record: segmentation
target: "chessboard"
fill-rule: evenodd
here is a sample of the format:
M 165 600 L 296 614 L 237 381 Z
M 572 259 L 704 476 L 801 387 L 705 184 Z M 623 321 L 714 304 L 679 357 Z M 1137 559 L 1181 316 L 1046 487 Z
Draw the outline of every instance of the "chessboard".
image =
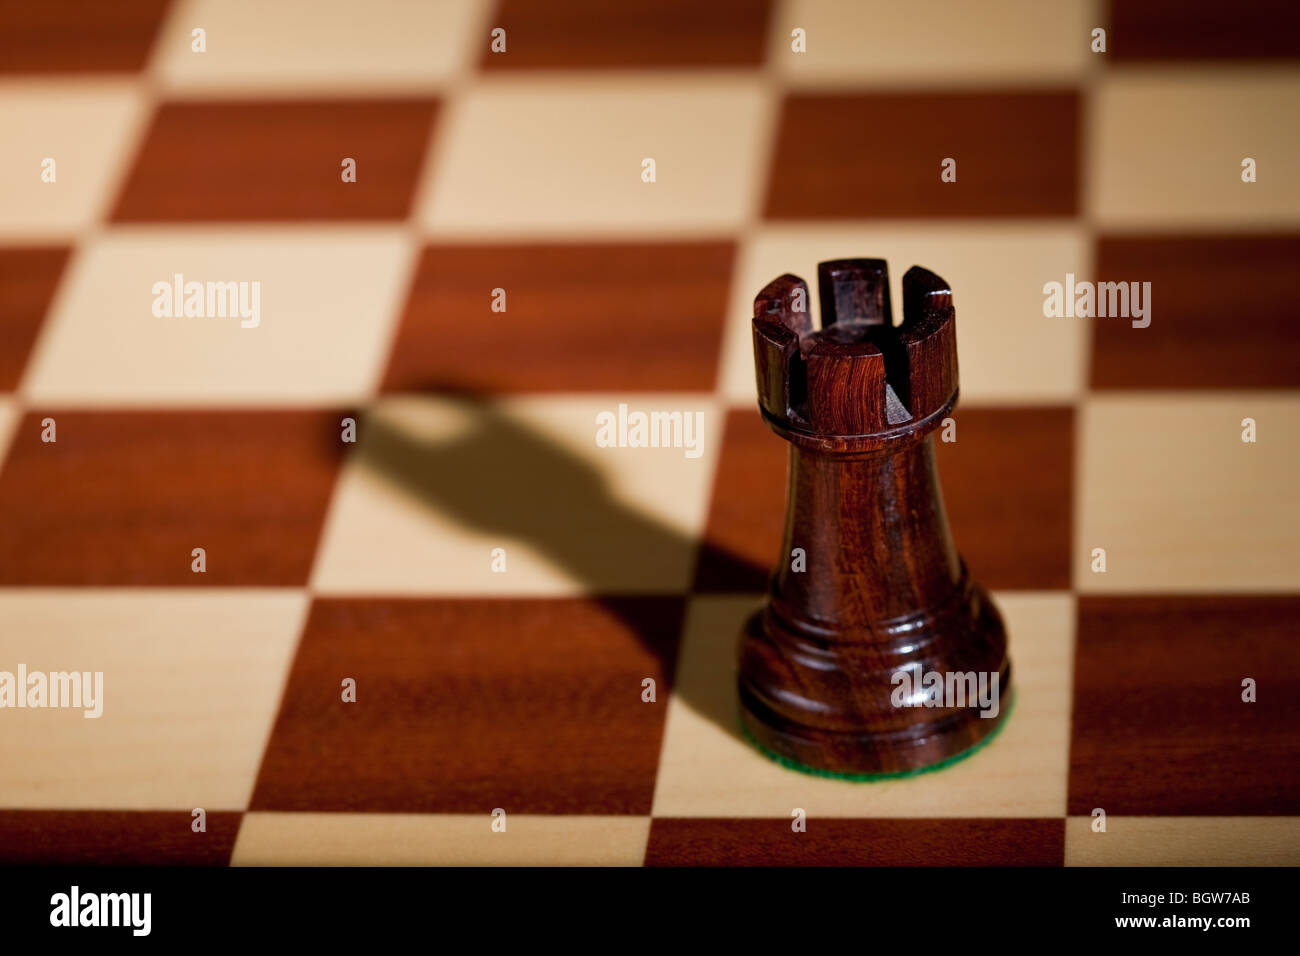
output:
M 0 863 L 87 864 L 488 864 L 1247 865 L 1300 863 L 1300 359 L 1300 309 L 1289 291 L 1300 254 L 1300 18 L 1291 3 L 759 0 L 633 2 L 0 0 L 0 672 L 100 674 L 78 706 L 0 708 Z M 734 675 L 737 638 L 779 556 L 788 451 L 757 412 L 750 321 L 753 295 L 782 272 L 814 279 L 819 259 L 885 257 L 895 285 L 917 263 L 950 281 L 957 312 L 961 394 L 952 441 L 935 442 L 955 544 L 1005 617 L 1017 692 L 1006 726 L 986 748 L 938 772 L 866 783 L 814 776 L 772 762 L 741 735 Z M 1045 285 L 1137 282 L 1146 317 L 1046 314 Z M 699 428 L 666 448 L 597 441 L 599 420 L 677 411 Z

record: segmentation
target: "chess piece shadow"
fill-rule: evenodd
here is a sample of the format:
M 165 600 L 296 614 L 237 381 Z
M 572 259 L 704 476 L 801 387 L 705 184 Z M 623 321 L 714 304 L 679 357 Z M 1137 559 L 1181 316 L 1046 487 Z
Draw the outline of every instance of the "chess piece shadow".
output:
M 590 599 L 621 624 L 655 657 L 673 685 L 680 633 L 664 634 L 663 622 L 638 613 L 637 599 L 611 585 L 611 567 L 621 565 L 616 575 L 621 581 L 643 574 L 650 580 L 672 579 L 684 567 L 692 574 L 700 541 L 619 500 L 598 468 L 511 416 L 486 397 L 438 391 L 430 396 L 446 403 L 465 424 L 450 437 L 429 439 L 380 415 L 370 414 L 359 431 L 358 461 L 429 508 L 475 532 L 529 545 L 591 593 Z M 672 691 L 695 711 L 734 736 L 740 734 L 730 668 L 713 680 L 693 682 L 709 688 L 685 693 L 675 685 Z M 718 546 L 708 546 L 709 566 L 726 580 L 759 580 L 768 572 Z M 673 595 L 689 593 L 689 578 Z

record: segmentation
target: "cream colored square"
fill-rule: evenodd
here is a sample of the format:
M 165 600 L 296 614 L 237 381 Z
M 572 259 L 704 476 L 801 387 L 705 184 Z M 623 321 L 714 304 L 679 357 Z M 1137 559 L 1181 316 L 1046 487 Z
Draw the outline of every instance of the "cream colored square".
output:
M 7 808 L 72 809 L 242 810 L 246 808 L 306 610 L 306 596 L 294 590 L 0 590 L 0 669 L 15 674 L 20 663 L 32 671 L 103 672 L 102 715 L 91 719 L 74 709 L 4 709 L 0 715 L 0 806 Z
M 802 807 L 813 817 L 1059 817 L 1065 815 L 1074 635 L 1074 600 L 1066 593 L 1004 593 L 993 595 L 1006 620 L 1015 689 L 1014 708 L 994 740 L 969 758 L 937 772 L 881 782 L 853 782 L 812 776 L 776 764 L 740 737 L 734 675 L 737 634 L 756 600 L 733 598 L 696 598 L 690 603 L 665 732 L 653 807 L 655 817 L 789 817 L 792 808 Z
M 380 376 L 414 262 L 414 244 L 403 230 L 384 227 L 335 227 L 183 228 L 131 227 L 104 233 L 76 252 L 29 366 L 23 392 L 35 402 L 196 405 L 324 404 L 363 401 L 371 395 Z M 249 328 L 239 316 L 155 317 L 155 283 L 173 283 L 176 273 L 188 282 L 234 282 L 259 283 L 260 318 Z
M 424 175 L 429 187 L 420 205 L 420 221 L 434 234 L 541 236 L 712 233 L 735 230 L 756 212 L 775 101 L 758 76 L 719 73 L 605 77 L 595 84 L 590 77 L 487 78 L 447 107 Z M 654 159 L 655 182 L 642 181 L 644 159 Z
M 797 86 L 904 86 L 1030 83 L 1047 84 L 1068 82 L 1082 74 L 1090 56 L 1091 27 L 1101 26 L 1091 0 L 997 0 L 973 3 L 968 0 L 889 0 L 867 3 L 856 0 L 786 0 L 774 18 L 769 59 L 781 76 Z M 794 29 L 804 30 L 805 52 L 793 52 Z
M 1086 593 L 1122 592 L 1289 591 L 1300 588 L 1300 511 L 1296 498 L 1296 475 L 1300 467 L 1300 396 L 1276 393 L 1177 393 L 1093 395 L 1082 408 L 1078 492 L 1080 514 L 1075 533 L 1075 588 Z M 1093 573 L 1094 548 L 1105 549 L 1106 573 Z M 1255 419 L 1256 443 L 1242 442 L 1245 418 Z
M 488 5 L 482 0 L 368 0 L 363 4 L 342 0 L 189 0 L 176 6 L 156 44 L 153 68 L 170 94 L 341 95 L 428 90 L 441 84 L 466 68 L 488 43 L 486 20 Z M 206 52 L 193 52 L 194 29 L 204 29 Z
M 743 244 L 730 293 L 721 377 L 726 400 L 735 405 L 752 405 L 756 400 L 751 322 L 753 299 L 768 282 L 786 272 L 801 276 L 808 283 L 814 322 L 818 323 L 817 263 L 824 260 L 859 257 L 888 259 L 895 321 L 902 322 L 902 276 L 913 265 L 922 265 L 950 282 L 956 307 L 961 393 L 964 403 L 1030 402 L 1053 403 L 1070 402 L 1083 390 L 1087 326 L 1083 321 L 1043 316 L 1043 285 L 1049 281 L 1064 282 L 1066 273 L 1090 274 L 1092 251 L 1080 226 L 1063 223 L 1035 225 L 877 223 L 872 224 L 769 226 Z
M 9 80 L 0 84 L 0 240 L 11 241 L 67 239 L 104 218 L 142 129 L 146 109 L 145 95 L 136 83 L 100 78 L 92 82 Z M 43 181 L 45 159 L 53 159 L 54 182 Z
M 1300 130 L 1295 122 L 1296 105 L 1300 100 L 1300 69 L 1219 69 L 1199 64 L 1181 69 L 1134 69 L 1107 71 L 1095 92 L 1090 153 L 1085 163 L 1093 220 L 1105 228 L 1151 229 L 1292 227 L 1300 220 L 1300 182 L 1294 174 L 1295 157 L 1300 153 Z M 1242 182 L 1244 158 L 1255 159 L 1257 182 Z
M 232 865 L 305 866 L 334 865 L 362 866 L 477 865 L 506 866 L 521 865 L 640 866 L 643 861 L 650 827 L 649 817 L 506 815 L 504 832 L 494 832 L 490 815 L 417 815 L 365 813 L 256 813 L 245 814 L 232 857 Z
M 1090 817 L 1070 817 L 1065 823 L 1065 865 L 1070 866 L 1295 866 L 1300 864 L 1300 817 L 1137 817 L 1107 816 L 1106 832 L 1092 832 Z
M 719 444 L 721 415 L 710 396 L 673 394 L 534 397 L 479 404 L 429 397 L 401 397 L 381 400 L 359 426 L 358 447 L 341 474 L 313 574 L 313 588 L 326 593 L 363 593 L 557 595 L 567 594 L 681 592 L 689 583 L 698 537 L 704 525 Z M 684 447 L 597 447 L 597 416 L 605 411 L 617 416 L 620 402 L 637 411 L 698 413 L 697 458 Z M 494 549 L 503 549 L 504 572 L 493 571 Z

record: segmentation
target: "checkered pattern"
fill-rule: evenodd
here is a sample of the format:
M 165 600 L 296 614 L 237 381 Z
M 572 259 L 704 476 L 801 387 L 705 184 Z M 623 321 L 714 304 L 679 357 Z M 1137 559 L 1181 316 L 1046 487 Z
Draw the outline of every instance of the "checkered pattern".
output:
M 1300 461 L 1299 313 L 1287 281 L 1300 251 L 1298 28 L 1290 5 L 1059 2 L 558 2 L 157 0 L 0 2 L 0 668 L 103 670 L 105 715 L 29 710 L 0 712 L 0 861 L 226 863 L 804 863 L 1081 865 L 1300 862 L 1300 519 L 1294 480 Z M 987 750 L 940 773 L 870 785 L 815 778 L 777 767 L 739 738 L 733 675 L 735 640 L 779 548 L 786 448 L 756 416 L 748 302 L 776 274 L 814 275 L 817 260 L 862 255 L 930 267 L 952 283 L 958 308 L 962 390 L 957 443 L 937 446 L 957 546 L 1005 614 L 1018 683 L 1015 713 Z M 1043 318 L 1041 288 L 1066 276 L 1153 282 L 1153 324 Z M 594 447 L 594 415 L 619 405 L 704 412 L 703 454 Z M 149 288 L 174 276 L 261 281 L 263 323 L 153 317 Z M 1109 26 L 1107 55 L 1088 52 L 1092 27 Z M 488 51 L 493 26 L 507 29 L 507 53 Z M 1242 157 L 1257 159 L 1259 182 L 1240 182 Z M 957 183 L 940 183 L 939 163 L 957 158 Z M 57 183 L 39 181 L 42 158 L 57 159 Z M 344 418 L 358 421 L 358 444 L 339 441 Z M 1240 702 L 1245 677 L 1259 681 L 1258 703 Z M 1240 441 L 1242 418 L 1257 420 L 1258 443 Z M 357 183 L 339 181 L 343 158 L 357 160 Z M 207 573 L 190 571 L 194 547 L 207 549 Z M 657 182 L 640 181 L 642 158 L 656 159 Z M 490 570 L 492 548 L 505 548 L 508 572 Z M 208 811 L 207 833 L 190 831 L 195 807 Z M 356 680 L 357 703 L 339 701 L 344 678 Z M 793 28 L 806 30 L 807 53 L 790 51 Z M 1108 812 L 1107 833 L 1091 831 L 1093 808 Z M 206 30 L 207 53 L 191 52 L 192 29 Z

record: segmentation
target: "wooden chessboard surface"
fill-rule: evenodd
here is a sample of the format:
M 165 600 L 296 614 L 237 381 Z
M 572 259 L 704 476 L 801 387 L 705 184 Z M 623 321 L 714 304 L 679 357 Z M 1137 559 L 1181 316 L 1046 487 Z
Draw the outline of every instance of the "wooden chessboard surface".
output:
M 760 0 L 684 3 L 158 0 L 0 2 L 0 670 L 103 672 L 103 711 L 0 709 L 0 862 L 246 864 L 1294 864 L 1300 861 L 1300 523 L 1300 312 L 1291 289 L 1300 252 L 1300 30 L 1291 4 Z M 962 378 L 956 442 L 937 445 L 944 494 L 959 550 L 1005 614 L 1018 692 L 1009 724 L 985 750 L 943 771 L 867 785 L 804 775 L 771 763 L 740 737 L 733 677 L 736 636 L 779 552 L 787 450 L 756 413 L 748 306 L 770 278 L 850 255 L 888 258 L 895 285 L 915 262 L 949 279 L 955 292 Z M 1045 318 L 1042 286 L 1067 276 L 1153 283 L 1149 328 L 1120 319 Z M 619 408 L 703 413 L 699 449 L 597 447 L 595 418 Z M 179 275 L 198 281 L 261 283 L 257 326 L 229 316 L 157 317 L 152 288 Z M 1089 51 L 1092 28 L 1107 28 L 1107 53 Z M 942 158 L 957 158 L 957 182 L 940 181 Z M 492 28 L 506 29 L 506 52 L 490 52 Z

